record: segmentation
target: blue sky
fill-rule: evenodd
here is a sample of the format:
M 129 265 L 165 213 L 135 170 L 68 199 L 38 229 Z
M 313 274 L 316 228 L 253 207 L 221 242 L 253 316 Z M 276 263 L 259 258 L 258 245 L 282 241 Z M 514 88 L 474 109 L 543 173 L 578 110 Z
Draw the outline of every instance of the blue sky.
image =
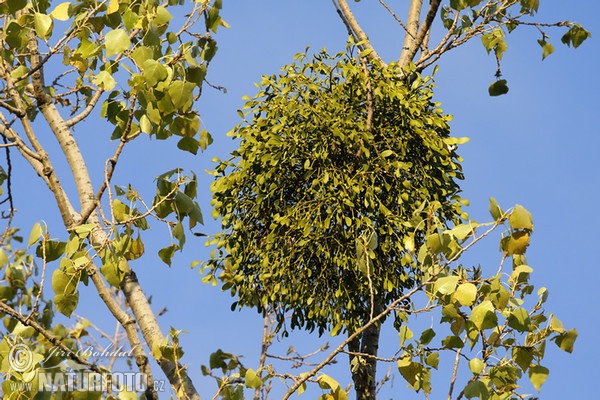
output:
M 495 60 L 487 55 L 478 39 L 445 55 L 439 63 L 436 96 L 445 112 L 454 115 L 453 136 L 469 136 L 472 141 L 460 147 L 466 179 L 462 185 L 464 196 L 471 201 L 470 213 L 473 219 L 488 221 L 488 198 L 494 196 L 505 209 L 520 203 L 533 213 L 535 229 L 528 255 L 536 288 L 546 286 L 551 294 L 546 308 L 556 314 L 568 328 L 575 327 L 580 332 L 574 353 L 569 355 L 549 344 L 545 364 L 552 372 L 541 393 L 543 399 L 592 398 L 597 391 L 592 383 L 599 353 L 596 334 L 599 324 L 596 241 L 598 221 L 599 171 L 596 161 L 600 146 L 598 112 L 595 96 L 600 92 L 598 47 L 600 3 L 587 0 L 543 0 L 537 18 L 545 23 L 568 19 L 579 22 L 594 35 L 576 51 L 560 44 L 561 30 L 547 30 L 557 51 L 542 63 L 536 28 L 524 28 L 508 36 L 508 50 L 501 67 L 511 89 L 508 95 L 496 98 L 487 96 L 487 86 L 494 80 Z M 273 74 L 309 45 L 314 52 L 324 47 L 333 53 L 344 49 L 347 33 L 329 1 L 225 0 L 222 15 L 232 28 L 218 30 L 219 52 L 209 68 L 208 81 L 227 88 L 227 95 L 206 87 L 198 105 L 204 126 L 211 132 L 216 142 L 203 154 L 193 158 L 176 150 L 175 144 L 144 139 L 132 145 L 116 172 L 114 184 L 132 183 L 144 193 L 152 197 L 154 177 L 177 166 L 195 171 L 203 178 L 200 189 L 207 234 L 219 229 L 210 217 L 209 176 L 203 173 L 213 157 L 225 158 L 236 145 L 225 135 L 239 120 L 236 110 L 243 106 L 242 96 L 256 94 L 255 84 L 263 74 Z M 208 258 L 203 239 L 189 238 L 184 253 L 176 256 L 173 268 L 167 268 L 153 253 L 133 265 L 156 310 L 166 306 L 169 311 L 160 321 L 165 330 L 170 326 L 189 332 L 183 338 L 186 360 L 204 398 L 211 398 L 217 385 L 200 377 L 199 368 L 216 348 L 242 355 L 248 367 L 256 366 L 263 320 L 254 311 L 230 312 L 230 296 L 202 283 L 197 269 L 189 269 L 190 262 Z M 56 210 L 46 188 L 23 164 L 16 161 L 15 198 L 20 211 L 16 222 L 26 231 L 36 220 L 46 220 L 54 234 L 62 236 Z M 402 43 L 402 32 L 376 2 L 351 3 L 378 51 L 387 60 L 397 59 Z M 76 133 L 90 159 L 96 186 L 102 174 L 103 161 L 111 151 L 98 148 L 98 140 L 105 140 L 111 134 L 93 125 Z M 492 274 L 500 258 L 495 238 L 477 247 L 468 257 Z M 329 339 L 294 332 L 288 340 L 275 346 L 284 352 L 289 344 L 309 353 Z M 170 242 L 166 228 L 155 228 L 145 246 L 152 253 Z M 397 375 L 392 389 L 384 395 L 389 398 L 421 398 L 403 390 L 405 385 Z M 382 347 L 383 354 L 392 355 L 398 343 L 394 332 L 387 332 Z M 344 372 L 346 358 L 341 356 L 340 366 L 330 372 L 345 386 L 350 380 Z M 97 300 L 86 300 L 83 306 L 94 311 L 99 325 L 105 312 Z M 82 289 L 82 295 L 94 296 L 92 287 Z

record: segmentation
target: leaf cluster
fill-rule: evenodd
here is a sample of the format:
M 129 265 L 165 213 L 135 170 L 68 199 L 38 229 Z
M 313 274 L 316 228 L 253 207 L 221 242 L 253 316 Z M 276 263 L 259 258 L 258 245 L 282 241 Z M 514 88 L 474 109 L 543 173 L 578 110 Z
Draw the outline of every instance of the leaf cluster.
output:
M 219 278 L 237 300 L 233 306 L 254 306 L 260 311 L 271 306 L 277 310 L 279 321 L 283 326 L 285 313 L 291 310 L 290 326 L 323 331 L 328 328 L 354 330 L 368 320 L 372 307 L 385 305 L 399 296 L 403 289 L 413 287 L 417 273 L 414 251 L 434 225 L 457 222 L 463 217 L 457 180 L 462 178 L 458 157 L 449 145 L 457 143 L 458 139 L 449 137 L 449 118 L 433 101 L 432 80 L 420 77 L 410 84 L 403 80 L 396 65 L 364 64 L 351 47 L 347 52 L 331 56 L 324 51 L 310 59 L 301 53 L 277 75 L 263 77 L 258 94 L 245 104 L 245 120 L 229 134 L 241 142 L 231 159 L 221 162 L 214 171 L 216 179 L 212 185 L 214 216 L 221 217 L 223 231 L 211 240 L 218 247 L 209 265 L 208 280 Z

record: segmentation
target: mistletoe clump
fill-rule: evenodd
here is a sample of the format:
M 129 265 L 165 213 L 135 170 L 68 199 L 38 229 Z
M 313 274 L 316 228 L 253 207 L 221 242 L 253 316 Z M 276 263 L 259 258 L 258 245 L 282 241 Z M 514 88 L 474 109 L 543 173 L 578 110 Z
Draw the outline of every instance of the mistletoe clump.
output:
M 311 58 L 299 53 L 293 63 L 284 67 L 279 75 L 262 78 L 259 94 L 246 102 L 244 120 L 229 134 L 240 141 L 230 160 L 221 161 L 214 171 L 216 179 L 212 185 L 214 216 L 221 218 L 223 231 L 212 239 L 218 252 L 208 263 L 208 280 L 220 280 L 237 300 L 233 305 L 256 307 L 260 312 L 268 307 L 275 310 L 281 324 L 291 312 L 290 327 L 338 331 L 343 328 L 353 331 L 418 281 L 417 251 L 427 235 L 464 219 L 457 180 L 462 179 L 460 160 L 452 148 L 462 140 L 448 136 L 450 116 L 444 115 L 438 104 L 433 102 L 432 80 L 413 73 L 410 84 L 404 76 L 410 75 L 393 64 L 385 66 L 366 60 L 349 48 L 348 52 L 330 56 L 324 51 Z

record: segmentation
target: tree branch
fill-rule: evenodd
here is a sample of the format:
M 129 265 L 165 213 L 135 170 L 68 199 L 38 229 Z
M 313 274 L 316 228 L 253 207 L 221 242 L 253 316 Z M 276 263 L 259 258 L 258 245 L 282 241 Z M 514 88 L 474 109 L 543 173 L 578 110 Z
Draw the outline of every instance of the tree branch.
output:
M 43 68 L 38 68 L 35 73 L 31 75 L 35 99 L 39 108 L 58 141 L 72 172 L 79 197 L 81 210 L 86 210 L 91 207 L 95 207 L 95 198 L 92 184 L 85 161 L 71 131 L 46 92 L 44 83 Z M 163 344 L 164 338 L 147 298 L 140 287 L 134 272 L 130 271 L 123 280 L 121 288 L 133 312 L 148 346 L 151 350 Z M 116 303 L 105 284 L 98 270 L 93 263 L 88 263 L 88 272 L 100 296 L 113 315 L 126 329 L 131 346 L 137 352 L 136 361 L 140 360 L 140 368 L 147 368 L 147 358 L 141 346 L 133 321 Z M 201 399 L 190 379 L 184 374 L 180 373 L 182 368 L 171 361 L 158 357 L 158 362 L 168 379 L 178 392 L 185 393 L 188 399 L 194 400 Z M 96 225 L 90 236 L 91 244 L 106 245 L 109 239 L 102 229 L 96 213 L 92 212 L 89 218 L 91 223 Z M 32 69 L 41 63 L 37 40 L 34 33 L 29 33 L 28 41 Z M 71 229 L 72 223 L 66 228 Z
M 399 60 L 399 66 L 404 67 L 410 64 L 418 47 L 416 39 L 418 30 L 421 11 L 423 0 L 411 0 L 407 19 L 405 39 Z
M 333 0 L 334 5 L 343 18 L 344 21 L 350 28 L 358 40 L 363 43 L 362 47 L 371 51 L 368 56 L 376 60 L 385 66 L 386 64 L 376 51 L 365 32 L 362 29 L 355 18 L 346 0 L 337 0 L 337 3 Z
M 101 88 L 97 88 L 95 94 L 91 99 L 86 107 L 77 115 L 66 121 L 65 124 L 68 128 L 75 125 L 87 117 L 93 110 L 104 92 L 104 89 Z

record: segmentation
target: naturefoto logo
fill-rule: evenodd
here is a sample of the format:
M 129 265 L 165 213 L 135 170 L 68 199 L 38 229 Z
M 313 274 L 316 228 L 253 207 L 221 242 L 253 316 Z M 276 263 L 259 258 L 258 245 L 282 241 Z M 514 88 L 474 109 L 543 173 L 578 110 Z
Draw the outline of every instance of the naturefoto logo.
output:
M 27 345 L 21 343 L 11 346 L 8 356 L 8 361 L 12 374 L 20 380 L 10 382 L 12 391 L 65 392 L 76 391 L 121 392 L 125 391 L 132 392 L 144 392 L 148 386 L 148 378 L 146 374 L 139 372 L 104 372 L 90 371 L 86 366 L 69 359 L 65 359 L 57 365 L 51 367 L 45 366 L 45 361 L 54 356 L 67 357 L 66 353 L 58 349 L 51 351 L 49 356 L 45 357 L 32 351 Z M 81 351 L 77 354 L 101 356 L 118 355 L 125 356 L 129 353 L 121 352 L 110 352 L 104 351 L 98 352 L 88 347 L 85 351 Z M 164 391 L 164 381 L 153 381 L 154 391 Z

